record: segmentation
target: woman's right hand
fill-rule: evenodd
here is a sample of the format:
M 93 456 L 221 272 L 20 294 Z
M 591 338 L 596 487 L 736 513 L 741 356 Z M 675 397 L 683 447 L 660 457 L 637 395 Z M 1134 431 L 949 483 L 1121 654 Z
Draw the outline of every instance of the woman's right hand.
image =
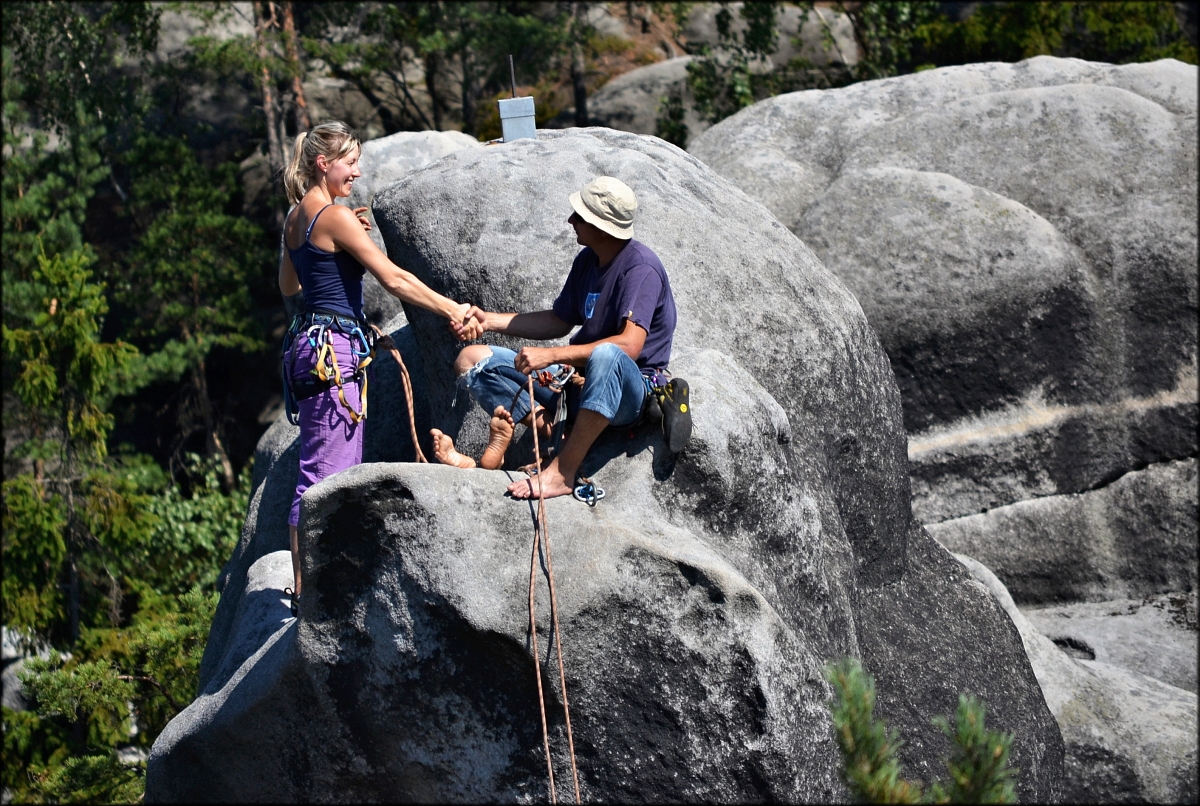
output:
M 484 323 L 485 313 L 476 306 L 465 304 L 458 305 L 458 309 L 449 322 L 449 327 L 460 341 L 472 341 L 481 337 L 486 329 Z

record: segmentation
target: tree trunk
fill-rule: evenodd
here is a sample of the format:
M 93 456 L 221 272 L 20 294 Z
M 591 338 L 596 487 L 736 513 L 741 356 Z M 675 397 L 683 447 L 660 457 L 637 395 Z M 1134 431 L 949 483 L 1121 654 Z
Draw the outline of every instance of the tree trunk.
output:
M 278 136 L 280 147 L 282 160 L 281 164 L 285 165 L 290 162 L 293 143 L 287 133 L 286 126 L 286 117 L 280 109 L 281 114 L 277 115 Z
M 70 639 L 70 644 L 73 648 L 80 637 L 80 594 L 77 561 L 73 551 L 68 557 L 67 563 L 68 567 L 68 612 Z M 69 523 L 74 520 L 73 512 L 69 516 Z M 73 529 L 73 524 L 69 528 Z
M 584 17 L 584 3 L 575 1 L 573 5 L 571 78 L 573 83 L 575 106 L 575 126 L 580 127 L 588 126 L 586 78 L 586 66 L 583 53 L 583 42 L 586 31 L 586 23 Z
M 311 121 L 302 85 L 302 66 L 298 53 L 298 41 L 295 24 L 292 0 L 285 0 L 282 4 L 283 12 L 283 26 L 286 36 L 285 40 L 288 60 L 293 76 L 293 86 L 295 109 L 295 123 L 297 133 L 311 129 Z
M 192 372 L 193 384 L 201 410 L 206 436 L 206 451 L 210 457 L 216 457 L 220 464 L 222 489 L 227 494 L 233 490 L 235 479 L 231 463 L 221 437 L 219 425 L 215 419 L 206 379 L 206 361 L 202 358 Z
M 207 384 L 206 360 L 201 356 L 191 370 L 192 382 L 197 402 L 200 408 L 206 435 L 206 451 L 209 457 L 216 457 L 221 467 L 221 482 L 223 491 L 227 494 L 233 490 L 235 479 L 231 463 L 221 437 L 221 428 L 215 417 Z M 180 332 L 186 342 L 194 338 L 189 327 L 184 326 Z M 198 278 L 193 276 L 193 287 L 195 290 Z M 195 301 L 198 307 L 198 297 Z
M 269 165 L 272 177 L 281 176 L 284 168 L 283 148 L 278 133 L 273 83 L 268 64 L 267 29 L 275 22 L 273 13 L 268 16 L 268 3 L 259 1 L 254 2 L 256 24 L 255 28 L 257 52 L 260 63 L 260 81 L 266 125 Z M 285 213 L 281 206 L 275 205 L 275 223 L 277 231 L 282 231 L 285 217 Z
M 385 134 L 392 134 L 403 130 L 401 122 L 374 90 L 371 86 L 369 76 L 363 76 L 346 70 L 335 65 L 330 65 L 330 71 L 335 78 L 340 78 L 354 85 L 373 107 L 380 118 Z
M 478 103 L 480 91 L 477 86 L 475 56 L 471 45 L 470 26 L 463 18 L 460 22 L 460 30 L 462 37 L 462 45 L 460 51 L 460 55 L 462 67 L 462 100 L 463 132 L 472 136 L 477 136 L 477 125 Z
M 440 131 L 444 129 L 444 116 L 447 106 L 437 86 L 438 76 L 442 68 L 442 53 L 437 50 L 431 50 L 424 55 L 424 73 L 426 89 L 430 97 L 433 117 L 433 125 L 435 130 Z M 440 30 L 443 23 L 443 11 L 441 2 L 430 2 L 428 6 L 433 30 Z
M 78 544 L 79 528 L 74 498 L 75 480 L 74 453 L 69 430 L 70 418 L 70 403 L 66 402 L 61 411 L 62 417 L 63 451 L 60 472 L 65 480 L 64 490 L 66 507 L 66 540 L 68 552 L 67 561 L 68 576 L 67 585 L 67 600 L 70 646 L 74 647 L 80 636 L 80 595 L 77 562 L 75 551 Z M 63 385 L 60 381 L 60 390 Z
M 443 118 L 443 101 L 436 85 L 440 64 L 439 54 L 433 52 L 426 54 L 424 61 L 425 65 L 425 79 L 426 87 L 430 97 L 433 115 L 433 123 L 435 130 L 442 131 L 444 127 Z

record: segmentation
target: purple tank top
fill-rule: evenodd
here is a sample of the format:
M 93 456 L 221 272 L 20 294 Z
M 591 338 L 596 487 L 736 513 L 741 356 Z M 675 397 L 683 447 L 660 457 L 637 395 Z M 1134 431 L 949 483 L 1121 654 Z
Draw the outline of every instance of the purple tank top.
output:
M 326 205 L 314 216 L 307 229 L 304 242 L 297 249 L 287 248 L 304 293 L 306 311 L 327 311 L 362 319 L 364 267 L 347 251 L 327 252 L 316 247 L 310 242 L 311 231 L 318 218 L 330 205 Z

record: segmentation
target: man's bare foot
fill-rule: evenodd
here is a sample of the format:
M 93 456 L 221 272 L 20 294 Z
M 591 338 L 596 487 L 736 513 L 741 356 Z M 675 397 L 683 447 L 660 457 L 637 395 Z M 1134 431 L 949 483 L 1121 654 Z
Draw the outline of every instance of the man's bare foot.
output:
M 489 426 L 490 435 L 488 444 L 483 453 L 479 463 L 482 468 L 491 470 L 500 468 L 514 432 L 515 425 L 511 415 L 504 406 L 497 406 L 491 419 Z
M 573 490 L 564 477 L 559 471 L 557 461 L 553 461 L 547 468 L 536 475 L 510 484 L 507 489 L 513 498 L 524 500 L 529 499 L 535 499 L 539 497 L 539 479 L 541 496 L 546 499 L 572 494 Z
M 437 429 L 431 429 L 431 434 L 433 441 L 435 457 L 439 462 L 463 469 L 469 469 L 477 467 L 475 460 L 458 452 L 455 448 L 452 438 Z

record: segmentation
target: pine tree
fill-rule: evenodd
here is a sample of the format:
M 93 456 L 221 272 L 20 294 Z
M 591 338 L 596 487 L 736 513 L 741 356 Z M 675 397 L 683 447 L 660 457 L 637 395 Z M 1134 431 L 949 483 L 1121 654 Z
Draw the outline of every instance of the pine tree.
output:
M 875 693 L 874 681 L 853 658 L 827 667 L 827 676 L 834 690 L 831 713 L 836 739 L 843 758 L 842 778 L 856 800 L 867 803 L 1016 803 L 1014 784 L 1016 771 L 1007 765 L 1013 736 L 986 729 L 984 705 L 972 696 L 960 695 L 953 728 L 945 717 L 934 717 L 933 722 L 953 741 L 954 749 L 946 764 L 950 776 L 947 784 L 935 780 L 925 792 L 920 784 L 902 778 L 897 754 L 902 744 L 898 734 L 874 717 Z

